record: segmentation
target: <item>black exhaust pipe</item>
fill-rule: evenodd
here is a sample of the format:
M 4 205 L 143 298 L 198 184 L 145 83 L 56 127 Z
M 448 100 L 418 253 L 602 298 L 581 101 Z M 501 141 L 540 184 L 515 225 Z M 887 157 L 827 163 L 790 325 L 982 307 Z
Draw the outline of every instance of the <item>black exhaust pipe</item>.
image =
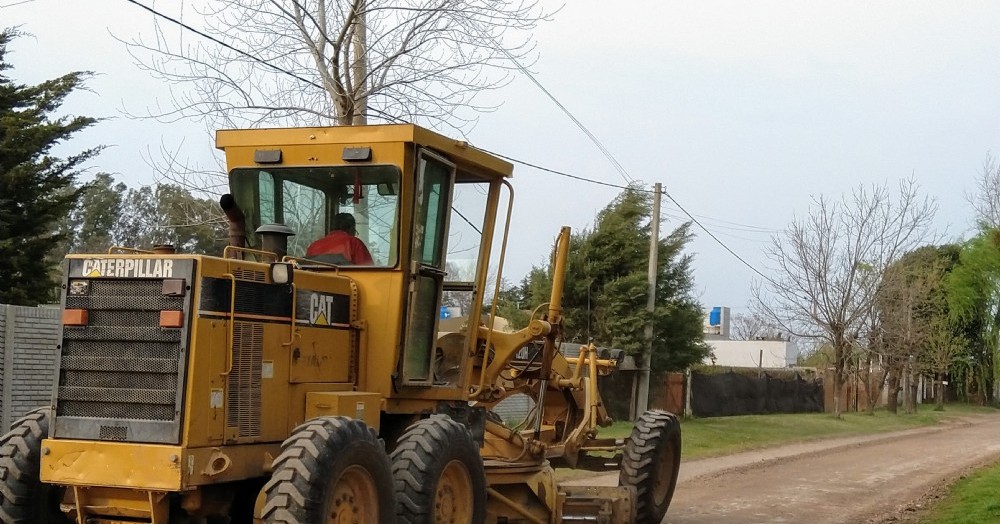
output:
M 229 245 L 242 248 L 246 246 L 246 235 L 245 216 L 232 195 L 227 193 L 221 196 L 220 201 L 220 206 L 227 218 L 229 223 Z

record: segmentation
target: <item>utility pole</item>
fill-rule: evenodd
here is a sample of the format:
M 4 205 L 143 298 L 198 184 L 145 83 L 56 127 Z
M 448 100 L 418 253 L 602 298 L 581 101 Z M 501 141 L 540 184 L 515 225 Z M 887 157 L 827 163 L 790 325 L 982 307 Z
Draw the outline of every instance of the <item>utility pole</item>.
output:
M 655 298 L 658 268 L 658 249 L 661 193 L 662 189 L 660 183 L 655 183 L 654 190 L 653 208 L 651 220 L 650 255 L 649 254 L 647 310 L 650 314 L 645 329 L 645 336 L 647 343 L 647 347 L 643 354 L 638 380 L 637 395 L 633 420 L 641 416 L 648 409 L 651 355 L 653 348 L 653 314 L 655 310 Z

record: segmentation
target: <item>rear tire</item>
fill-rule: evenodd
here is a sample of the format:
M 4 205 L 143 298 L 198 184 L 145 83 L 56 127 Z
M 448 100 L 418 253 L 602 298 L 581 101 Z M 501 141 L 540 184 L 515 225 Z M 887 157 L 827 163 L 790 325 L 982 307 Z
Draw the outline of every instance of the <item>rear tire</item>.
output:
M 48 436 L 50 409 L 46 407 L 33 410 L 12 424 L 10 432 L 0 438 L 0 520 L 5 524 L 69 524 L 69 519 L 60 511 L 59 506 L 64 490 L 58 486 L 41 483 L 40 476 L 41 441 Z
M 262 512 L 263 522 L 267 524 L 330 524 L 344 522 L 391 524 L 395 523 L 393 485 L 389 461 L 383 446 L 374 433 L 363 421 L 340 417 L 322 417 L 309 421 L 295 429 L 290 437 L 282 445 L 283 452 L 274 461 L 272 478 L 264 487 L 266 502 Z
M 392 469 L 396 490 L 398 524 L 478 524 L 485 521 L 486 503 L 486 485 L 484 465 L 479 448 L 466 427 L 445 415 L 433 415 L 410 426 L 399 439 L 392 455 Z
M 676 416 L 668 412 L 659 410 L 651 410 L 644 412 L 635 425 L 625 445 L 622 461 L 619 482 L 619 486 L 634 486 L 636 490 L 637 524 L 660 524 L 666 513 L 676 486 L 680 463 L 681 443 L 680 425 Z

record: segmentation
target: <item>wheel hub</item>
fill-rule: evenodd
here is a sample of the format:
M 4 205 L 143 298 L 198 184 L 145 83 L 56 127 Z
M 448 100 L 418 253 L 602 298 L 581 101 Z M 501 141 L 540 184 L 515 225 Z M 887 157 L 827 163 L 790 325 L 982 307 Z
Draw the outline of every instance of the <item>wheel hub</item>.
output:
M 434 522 L 452 524 L 473 524 L 471 520 L 473 508 L 472 479 L 468 470 L 460 461 L 454 460 L 446 465 L 442 473 L 435 495 Z
M 335 484 L 330 498 L 329 513 L 327 524 L 364 524 L 378 521 L 380 509 L 374 480 L 369 472 L 360 466 L 351 466 L 344 471 Z

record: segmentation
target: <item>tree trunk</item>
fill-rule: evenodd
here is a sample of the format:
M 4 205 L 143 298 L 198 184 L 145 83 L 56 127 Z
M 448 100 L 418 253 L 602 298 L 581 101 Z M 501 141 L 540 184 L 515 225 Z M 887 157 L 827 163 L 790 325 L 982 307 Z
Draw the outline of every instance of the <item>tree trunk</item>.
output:
M 845 383 L 843 370 L 839 366 L 835 366 L 834 375 L 834 393 L 833 397 L 834 403 L 834 408 L 833 413 L 836 418 L 841 419 L 841 402 L 843 385 Z
M 846 363 L 846 344 L 842 335 L 838 334 L 833 337 L 834 355 L 834 406 L 833 413 L 836 419 L 842 418 L 841 402 L 842 392 L 846 379 L 845 375 Z
M 919 384 L 918 377 L 915 376 L 911 378 L 910 388 L 911 392 L 910 394 L 911 398 L 911 409 L 908 414 L 913 414 L 917 413 L 919 401 L 918 400 L 919 388 Z
M 900 374 L 898 370 L 891 370 L 887 382 L 887 411 L 893 414 L 898 414 L 898 401 L 900 381 Z
M 909 357 L 904 365 L 903 374 L 903 394 L 904 414 L 913 414 L 915 411 L 915 388 L 912 383 L 914 378 L 911 372 L 911 363 Z
M 945 374 L 943 372 L 939 372 L 936 376 L 937 385 L 936 396 L 936 403 L 935 410 L 940 411 L 944 411 L 944 398 L 945 394 L 944 377 Z
M 889 373 L 889 369 L 883 369 L 881 372 L 876 374 L 877 384 L 873 383 L 870 379 L 866 381 L 866 387 L 868 406 L 867 405 L 868 414 L 874 416 L 874 412 L 884 387 L 887 382 L 887 377 Z

